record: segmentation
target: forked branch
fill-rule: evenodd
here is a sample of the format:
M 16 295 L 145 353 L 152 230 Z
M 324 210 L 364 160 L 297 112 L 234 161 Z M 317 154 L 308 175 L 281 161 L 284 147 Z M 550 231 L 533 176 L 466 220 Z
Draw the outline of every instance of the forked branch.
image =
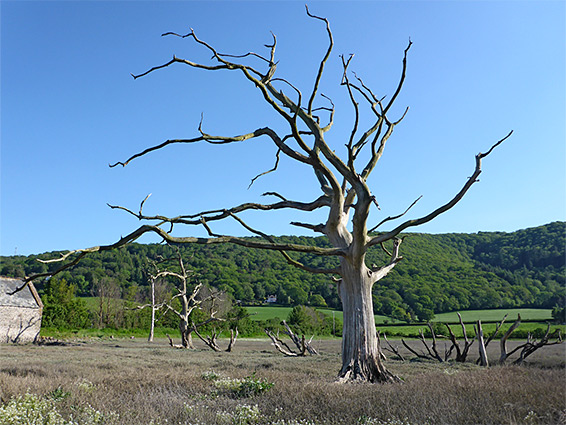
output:
M 497 142 L 485 153 L 480 153 L 476 155 L 476 164 L 475 169 L 471 177 L 469 177 L 460 191 L 448 202 L 427 215 L 420 218 L 406 221 L 391 231 L 371 238 L 371 239 L 368 245 L 372 246 L 393 238 L 407 228 L 422 225 L 432 220 L 441 214 L 449 210 L 457 204 L 463 197 L 474 183 L 478 181 L 477 179 L 482 172 L 481 165 L 482 159 L 489 155 L 493 150 L 512 135 L 513 131 L 510 131 L 506 136 Z

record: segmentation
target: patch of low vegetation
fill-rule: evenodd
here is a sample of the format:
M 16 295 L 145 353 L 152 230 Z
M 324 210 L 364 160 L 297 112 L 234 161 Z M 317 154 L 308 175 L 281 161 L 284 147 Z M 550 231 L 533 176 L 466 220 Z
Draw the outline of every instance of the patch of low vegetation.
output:
M 221 393 L 230 394 L 236 397 L 248 397 L 261 394 L 267 391 L 273 387 L 275 383 L 269 382 L 265 379 L 255 377 L 255 372 L 250 376 L 239 379 L 226 377 L 213 371 L 208 371 L 203 373 L 202 378 L 213 383 L 214 387 Z
M 467 363 L 446 362 L 440 363 L 421 359 L 401 362 L 388 355 L 387 368 L 404 379 L 403 384 L 337 384 L 335 378 L 340 366 L 340 340 L 322 339 L 312 341 L 320 355 L 291 358 L 285 357 L 270 347 L 269 340 L 239 339 L 236 352 L 217 353 L 210 350 L 200 341 L 195 341 L 196 350 L 173 350 L 165 339 L 157 339 L 152 345 L 141 339 L 120 339 L 96 339 L 68 345 L 40 346 L 33 345 L 3 346 L 0 367 L 0 424 L 106 424 L 135 425 L 196 424 L 327 425 L 359 425 L 560 424 L 566 421 L 566 389 L 563 384 L 565 366 L 566 344 L 545 347 L 530 356 L 526 366 L 495 366 L 483 368 L 474 364 L 478 354 L 475 345 Z M 489 344 L 487 352 L 495 365 L 499 356 L 499 344 Z M 35 422 L 13 422 L 23 411 L 38 418 Z M 408 340 L 412 348 L 422 350 L 420 341 Z M 509 351 L 522 342 L 509 341 Z M 409 359 L 410 353 L 406 350 L 401 353 Z
M 62 407 L 60 401 L 66 397 L 61 397 L 61 393 L 54 391 L 50 396 L 44 397 L 29 393 L 15 397 L 3 406 L 0 406 L 0 425 L 86 425 L 119 424 L 119 415 L 112 412 L 108 413 L 103 413 L 95 409 L 88 404 L 81 406 L 71 406 L 71 413 L 64 416 Z

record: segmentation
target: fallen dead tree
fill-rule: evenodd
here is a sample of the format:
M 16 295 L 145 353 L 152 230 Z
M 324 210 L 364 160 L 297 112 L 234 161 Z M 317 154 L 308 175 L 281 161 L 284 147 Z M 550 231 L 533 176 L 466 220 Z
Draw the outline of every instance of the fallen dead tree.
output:
M 217 342 L 218 334 L 217 330 L 213 330 L 210 335 L 206 335 L 204 336 L 199 333 L 197 328 L 195 325 L 192 330 L 206 345 L 214 351 L 219 352 L 224 351 L 231 352 L 236 342 L 239 333 L 237 328 L 233 329 L 230 329 L 230 334 L 231 334 L 229 343 L 227 348 L 224 350 L 221 349 Z
M 385 340 L 388 345 L 388 347 L 383 347 L 383 349 L 389 351 L 398 357 L 400 361 L 405 361 L 405 359 L 401 354 L 399 351 L 399 347 L 397 346 L 393 346 L 384 333 L 383 335 L 383 339 Z M 381 339 L 381 335 L 378 331 L 378 341 L 382 340 Z
M 450 357 L 450 355 L 455 348 L 456 354 L 455 362 L 465 362 L 469 351 L 475 339 L 470 341 L 467 336 L 465 325 L 460 314 L 461 313 L 457 313 L 462 330 L 464 341 L 461 348 L 449 324 L 447 323 L 445 324 L 448 330 L 450 339 L 452 344 L 448 352 Z
M 444 323 L 448 331 L 448 337 L 436 334 L 431 323 L 427 324 L 431 337 L 431 342 L 427 341 L 424 331 L 419 329 L 419 339 L 425 350 L 419 351 L 410 345 L 403 339 L 400 339 L 404 347 L 415 356 L 414 359 L 432 360 L 440 362 L 447 362 L 455 352 L 455 362 L 466 362 L 471 346 L 477 341 L 479 357 L 475 363 L 485 367 L 489 366 L 489 361 L 486 349 L 489 343 L 498 336 L 507 317 L 507 314 L 496 325 L 495 331 L 488 336 L 484 334 L 481 319 L 474 324 L 475 337 L 471 340 L 467 335 L 466 327 L 459 313 L 458 315 L 464 341 L 458 341 L 454 332 L 448 323 Z M 526 342 L 509 351 L 506 344 L 511 335 L 519 326 L 521 322 L 520 314 L 517 319 L 502 336 L 500 340 L 500 353 L 499 364 L 505 364 L 510 356 L 519 352 L 519 356 L 512 364 L 521 365 L 525 359 L 536 351 L 545 346 L 560 344 L 563 342 L 562 335 L 558 329 L 553 332 L 549 323 L 543 336 L 537 339 L 532 333 L 528 333 Z M 384 334 L 384 339 L 389 346 L 383 348 L 393 353 L 401 360 L 405 360 L 398 347 L 394 347 Z M 439 352 L 437 341 L 440 338 L 447 338 L 451 345 L 445 347 L 443 355 Z
M 313 355 L 317 355 L 319 354 L 315 348 L 311 344 L 314 334 L 307 342 L 304 333 L 300 339 L 291 329 L 285 321 L 281 321 L 286 330 L 282 332 L 289 337 L 296 347 L 298 351 L 291 349 L 288 344 L 279 338 L 279 332 L 276 334 L 266 328 L 264 332 L 268 335 L 272 342 L 272 345 L 280 352 L 286 356 L 291 357 L 295 357 L 304 356 L 308 354 Z

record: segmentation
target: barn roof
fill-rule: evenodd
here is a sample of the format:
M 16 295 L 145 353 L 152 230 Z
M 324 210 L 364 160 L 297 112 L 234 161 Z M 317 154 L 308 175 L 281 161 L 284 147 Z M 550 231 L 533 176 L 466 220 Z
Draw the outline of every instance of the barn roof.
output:
M 20 279 L 4 277 L 0 277 L 0 306 L 24 307 L 31 308 L 43 307 L 41 300 L 33 284 L 30 282 L 27 287 L 13 295 L 9 295 L 8 293 L 12 292 L 23 284 L 23 281 Z

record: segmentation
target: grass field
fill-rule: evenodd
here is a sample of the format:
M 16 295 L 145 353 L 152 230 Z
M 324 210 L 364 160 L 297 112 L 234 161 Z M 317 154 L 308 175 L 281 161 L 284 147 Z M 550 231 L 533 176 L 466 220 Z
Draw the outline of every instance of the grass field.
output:
M 522 320 L 548 321 L 552 320 L 552 309 L 530 309 L 505 309 L 483 310 L 475 310 L 461 311 L 460 313 L 464 322 L 472 322 L 478 320 L 482 320 L 482 322 L 493 321 L 501 321 L 506 313 L 508 316 L 507 321 L 512 321 L 517 318 L 517 314 L 521 315 Z M 433 321 L 444 322 L 452 322 L 457 323 L 459 320 L 455 311 L 450 313 L 445 313 L 437 314 Z
M 377 325 L 377 329 L 388 336 L 399 337 L 417 337 L 419 330 L 424 330 L 429 329 L 424 325 L 385 326 Z M 533 322 L 521 323 L 518 329 L 516 329 L 510 338 L 526 340 L 526 332 L 534 333 L 536 337 L 540 338 L 540 335 L 546 331 L 547 324 Z M 496 330 L 496 323 L 482 323 L 482 329 L 485 335 L 490 335 Z M 460 325 L 450 325 L 456 337 L 462 337 L 463 333 Z M 566 326 L 562 325 L 551 325 L 550 331 L 552 334 L 555 330 L 559 330 L 564 335 L 566 331 Z M 509 327 L 513 324 L 513 320 L 506 322 L 500 329 L 498 338 L 506 332 Z M 466 324 L 467 335 L 471 337 L 475 336 L 474 329 L 472 324 Z M 434 331 L 440 336 L 448 337 L 448 329 L 441 327 L 441 332 Z
M 250 314 L 252 320 L 269 320 L 277 317 L 284 321 L 287 318 L 293 307 L 271 306 L 248 306 L 246 308 Z M 343 318 L 343 312 L 338 310 L 334 310 L 322 308 L 316 308 L 316 310 L 322 312 L 327 315 L 332 317 L 333 313 L 336 320 L 342 322 Z M 391 323 L 404 323 L 393 319 L 386 316 L 379 315 L 375 315 L 376 323 L 383 323 L 388 320 Z
M 97 340 L 76 340 L 63 345 L 44 346 L 28 345 L 5 345 L 0 347 L 0 424 L 63 423 L 72 415 L 76 423 L 115 425 L 200 424 L 359 425 L 563 424 L 566 418 L 566 388 L 564 384 L 564 363 L 566 344 L 545 347 L 529 357 L 529 365 L 523 367 L 501 366 L 482 368 L 474 364 L 476 353 L 467 364 L 386 360 L 387 368 L 404 379 L 402 384 L 337 384 L 334 379 L 340 366 L 340 340 L 317 340 L 313 343 L 322 355 L 297 358 L 283 357 L 265 340 L 240 339 L 232 353 L 218 353 L 207 350 L 196 340 L 197 350 L 171 349 L 163 339 L 150 344 L 140 339 Z M 26 409 L 28 414 L 42 412 L 62 419 L 57 422 L 27 422 L 21 417 Z M 488 348 L 492 360 L 497 358 L 498 352 L 490 344 Z M 241 382 L 245 382 L 249 391 L 241 392 Z M 419 341 L 410 341 L 416 349 Z
M 494 321 L 501 321 L 505 314 L 508 314 L 507 321 L 515 320 L 520 312 L 522 320 L 535 320 L 543 322 L 553 319 L 551 315 L 552 310 L 548 309 L 495 309 L 493 310 L 475 310 L 461 311 L 460 313 L 464 322 L 473 322 L 479 319 L 483 322 Z M 246 308 L 251 316 L 252 320 L 267 320 L 278 317 L 285 320 L 293 307 L 267 306 L 251 306 Z M 449 313 L 445 313 L 437 314 L 432 322 L 440 322 L 457 323 L 458 319 L 456 311 Z M 336 320 L 342 321 L 344 312 L 321 308 L 316 309 L 330 316 L 334 313 Z M 375 315 L 376 324 L 382 324 L 386 322 L 400 324 L 404 323 L 388 317 L 380 315 Z

